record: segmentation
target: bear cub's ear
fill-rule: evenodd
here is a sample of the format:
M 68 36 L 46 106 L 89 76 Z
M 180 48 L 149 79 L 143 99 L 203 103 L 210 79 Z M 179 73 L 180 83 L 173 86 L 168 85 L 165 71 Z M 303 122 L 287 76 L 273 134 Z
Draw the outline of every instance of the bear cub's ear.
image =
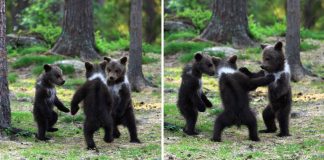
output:
M 229 63 L 235 64 L 237 59 L 237 57 L 238 56 L 235 55 L 231 56 L 228 60 Z
M 198 62 L 202 60 L 203 56 L 201 53 L 196 53 L 194 57 L 197 62 Z
M 120 59 L 120 63 L 124 65 L 126 65 L 127 59 L 127 57 L 123 57 Z
M 281 41 L 279 41 L 275 44 L 274 49 L 278 51 L 282 51 L 282 47 L 283 45 Z
M 48 64 L 46 64 L 42 67 L 44 67 L 45 72 L 49 72 L 52 68 L 52 66 Z
M 105 70 L 108 63 L 105 59 L 104 61 L 99 64 L 102 70 Z
M 111 58 L 109 57 L 104 57 L 104 60 L 108 62 L 108 64 L 111 60 Z
M 92 70 L 93 69 L 93 65 L 89 62 L 85 62 L 85 66 L 86 70 Z

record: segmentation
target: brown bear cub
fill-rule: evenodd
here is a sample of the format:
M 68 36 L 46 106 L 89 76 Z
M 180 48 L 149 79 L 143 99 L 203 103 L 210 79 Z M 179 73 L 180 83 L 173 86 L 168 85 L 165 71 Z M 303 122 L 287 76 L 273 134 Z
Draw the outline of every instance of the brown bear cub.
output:
M 63 103 L 60 101 L 56 95 L 55 85 L 62 86 L 65 82 L 62 71 L 58 66 L 54 65 L 45 64 L 44 67 L 45 72 L 41 74 L 36 83 L 36 88 L 34 105 L 33 112 L 34 118 L 37 124 L 38 130 L 38 134 L 37 132 L 36 138 L 40 140 L 49 140 L 49 138 L 45 136 L 46 131 L 50 132 L 54 132 L 59 129 L 53 127 L 57 121 L 58 117 L 57 113 L 53 109 L 54 105 L 60 110 L 64 112 L 69 112 L 69 109 L 65 107 Z
M 120 133 L 118 129 L 118 125 L 123 125 L 127 127 L 130 135 L 130 142 L 135 143 L 140 143 L 137 133 L 136 121 L 133 108 L 131 96 L 130 84 L 129 84 L 126 71 L 127 57 L 123 57 L 118 60 L 113 59 L 106 57 L 103 59 L 108 62 L 106 70 L 108 74 L 107 82 L 109 90 L 112 96 L 114 101 L 112 114 L 114 122 L 113 134 L 114 138 L 120 138 Z
M 108 90 L 106 82 L 106 75 L 105 70 L 107 63 L 105 61 L 99 64 L 92 64 L 88 62 L 85 63 L 87 81 L 76 91 L 72 99 L 71 104 L 71 114 L 74 115 L 78 112 L 79 108 L 78 104 L 83 100 L 84 106 L 85 119 L 84 124 L 84 134 L 87 146 L 87 149 L 96 149 L 95 143 L 93 139 L 93 134 L 101 127 L 103 127 L 105 132 L 104 141 L 109 143 L 113 141 L 112 131 L 113 123 L 112 116 L 111 116 L 113 100 Z
M 249 70 L 245 68 L 239 69 L 246 74 L 251 77 L 258 77 L 263 76 L 269 74 L 275 74 L 275 81 L 268 85 L 268 92 L 269 102 L 268 106 L 264 109 L 263 114 L 263 119 L 266 126 L 266 130 L 261 130 L 260 133 L 271 133 L 276 132 L 277 128 L 275 122 L 276 117 L 279 123 L 280 130 L 279 137 L 290 136 L 289 129 L 289 120 L 291 108 L 292 100 L 292 96 L 290 82 L 290 69 L 286 59 L 284 55 L 282 46 L 283 46 L 282 42 L 277 42 L 274 46 L 270 45 L 260 45 L 263 50 L 263 61 L 261 67 L 264 71 L 261 71 L 257 73 L 253 73 L 249 72 Z
M 184 117 L 186 122 L 185 126 L 183 130 L 187 135 L 196 135 L 199 133 L 195 129 L 196 121 L 197 123 L 198 111 L 203 113 L 206 109 L 206 107 L 211 108 L 212 104 L 207 98 L 205 94 L 203 93 L 202 88 L 202 74 L 206 74 L 210 76 L 216 75 L 214 61 L 217 59 L 214 57 L 212 57 L 206 54 L 196 53 L 194 57 L 194 62 L 188 65 L 183 69 L 181 86 L 179 90 L 178 97 L 177 105 L 181 113 Z
M 259 86 L 264 86 L 270 84 L 274 79 L 274 75 L 268 75 L 264 77 L 254 78 L 250 78 L 243 73 L 236 70 L 237 68 L 236 64 L 237 56 L 235 55 L 226 60 L 218 59 L 216 64 L 219 81 L 219 86 L 220 94 L 224 110 L 216 119 L 214 127 L 214 131 L 212 141 L 221 142 L 221 137 L 222 131 L 227 127 L 234 125 L 240 126 L 241 125 L 245 125 L 248 127 L 250 140 L 255 141 L 259 141 L 257 129 L 257 121 L 255 116 L 251 110 L 249 106 L 249 91 L 255 90 Z

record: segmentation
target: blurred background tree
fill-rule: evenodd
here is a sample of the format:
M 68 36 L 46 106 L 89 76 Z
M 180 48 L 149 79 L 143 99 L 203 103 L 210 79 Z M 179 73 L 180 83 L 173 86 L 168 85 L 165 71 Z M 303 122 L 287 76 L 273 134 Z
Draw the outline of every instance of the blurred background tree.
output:
M 48 48 L 52 47 L 61 33 L 64 7 L 64 0 L 7 0 L 7 31 L 8 34 L 12 33 L 22 35 L 34 35 L 46 41 Z M 130 0 L 93 0 L 93 18 L 96 46 L 99 51 L 99 53 L 105 55 L 110 52 L 119 50 L 124 51 L 129 51 L 129 26 Z M 143 35 L 144 37 L 143 52 L 160 52 L 159 48 L 161 40 L 160 34 L 161 14 L 160 0 L 143 0 L 143 9 L 142 13 L 143 17 Z

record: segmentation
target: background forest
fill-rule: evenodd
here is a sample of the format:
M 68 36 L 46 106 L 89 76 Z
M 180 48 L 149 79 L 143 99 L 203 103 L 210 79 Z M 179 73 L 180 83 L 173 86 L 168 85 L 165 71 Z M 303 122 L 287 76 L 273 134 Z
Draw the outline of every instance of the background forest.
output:
M 161 135 L 160 131 L 161 87 L 161 0 L 143 0 L 141 5 L 140 1 L 122 0 L 40 0 L 6 0 L 6 43 L 8 67 L 9 96 L 10 102 L 5 104 L 5 90 L 2 90 L 0 100 L 3 105 L 1 112 L 5 117 L 1 116 L 0 131 L 0 159 L 79 159 L 83 158 L 106 159 L 140 159 L 159 158 L 161 154 L 160 143 Z M 48 142 L 42 142 L 35 140 L 36 125 L 34 121 L 32 113 L 35 91 L 34 87 L 37 78 L 43 71 L 43 65 L 47 63 L 59 65 L 62 69 L 66 82 L 63 86 L 57 88 L 57 95 L 68 108 L 70 108 L 70 101 L 76 89 L 85 82 L 84 61 L 98 62 L 99 58 L 94 60 L 89 56 L 91 52 L 79 53 L 75 50 L 80 48 L 84 51 L 94 51 L 96 55 L 118 58 L 122 56 L 129 56 L 129 63 L 131 59 L 130 54 L 133 54 L 132 60 L 136 58 L 143 59 L 133 67 L 128 67 L 137 69 L 151 86 L 133 90 L 141 92 L 133 92 L 132 96 L 137 122 L 139 139 L 144 143 L 138 144 L 129 143 L 129 137 L 127 129 L 120 126 L 122 137 L 110 144 L 106 143 L 102 140 L 103 129 L 94 135 L 99 152 L 85 150 L 85 144 L 83 134 L 83 123 L 84 119 L 83 110 L 74 116 L 60 112 L 56 126 L 60 131 L 47 134 L 52 139 Z M 78 33 L 70 43 L 59 43 L 67 32 L 73 32 L 75 28 L 82 27 L 83 31 Z M 72 52 L 52 52 L 59 47 L 77 42 L 73 49 L 78 54 L 68 55 L 64 54 Z M 90 40 L 92 50 L 81 48 Z M 132 28 L 134 23 L 142 27 L 142 31 L 138 28 Z M 143 35 L 132 39 L 131 33 Z M 69 11 L 75 12 L 71 17 L 65 16 Z M 94 44 L 92 40 L 92 31 L 94 36 Z M 72 17 L 67 23 L 65 20 Z M 132 40 L 133 47 L 129 44 Z M 7 84 L 3 80 L 1 84 Z M 3 1 L 0 6 L 4 6 Z M 138 76 L 138 72 L 133 72 Z
M 324 38 L 324 0 L 318 0 L 292 0 L 242 0 L 238 1 L 232 0 L 166 0 L 164 4 L 165 12 L 164 19 L 165 41 L 164 52 L 164 83 L 165 102 L 164 107 L 164 129 L 165 159 L 323 159 L 323 143 L 322 139 L 324 132 L 322 127 L 324 102 L 324 90 L 323 86 L 324 68 L 323 62 Z M 180 86 L 182 69 L 186 64 L 192 62 L 195 52 L 202 51 L 213 56 L 224 58 L 234 54 L 238 56 L 238 68 L 243 66 L 255 71 L 259 71 L 262 58 L 260 44 L 273 44 L 279 40 L 284 43 L 286 56 L 290 54 L 294 56 L 299 55 L 304 68 L 316 75 L 308 74 L 292 83 L 293 101 L 291 117 L 291 136 L 287 138 L 279 138 L 272 134 L 259 134 L 261 141 L 257 143 L 249 141 L 247 135 L 248 131 L 246 127 L 238 128 L 234 126 L 225 130 L 222 135 L 222 142 L 216 143 L 211 141 L 215 119 L 223 110 L 218 87 L 218 80 L 214 77 L 202 76 L 203 90 L 207 95 L 208 99 L 213 103 L 213 108 L 199 114 L 196 127 L 200 134 L 196 136 L 188 136 L 182 132 L 185 122 L 176 105 L 178 97 L 178 90 Z M 250 105 L 258 120 L 258 129 L 264 129 L 264 124 L 262 118 L 262 111 L 268 103 L 267 87 L 261 87 L 251 93 Z M 217 27 L 221 26 L 225 32 L 233 28 L 225 25 L 238 19 L 244 21 L 244 13 L 232 13 L 238 10 L 246 10 L 247 28 L 240 32 L 246 32 L 246 37 L 236 38 L 232 31 L 228 32 L 229 37 L 222 38 L 222 34 Z M 290 18 L 296 18 L 299 12 L 301 16 L 300 23 L 288 28 L 286 1 L 290 3 L 290 10 L 299 3 L 300 10 L 291 12 Z M 296 38 L 288 44 L 287 36 L 291 34 L 292 27 L 298 31 L 293 34 Z M 221 25 L 226 26 L 224 30 Z M 218 16 L 213 17 L 213 13 Z M 242 22 L 241 27 L 245 27 Z M 300 33 L 300 39 L 297 34 Z M 298 26 L 300 25 L 300 32 Z

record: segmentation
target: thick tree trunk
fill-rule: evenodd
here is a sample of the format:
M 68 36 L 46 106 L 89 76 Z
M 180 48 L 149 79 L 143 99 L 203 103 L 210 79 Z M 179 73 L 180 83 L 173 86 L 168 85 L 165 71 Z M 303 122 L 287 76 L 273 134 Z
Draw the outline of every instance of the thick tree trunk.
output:
M 300 58 L 300 0 L 287 0 L 287 22 L 286 43 L 286 54 L 291 71 L 291 79 L 294 81 L 298 81 L 302 79 L 305 75 L 305 70 L 302 65 Z
M 201 35 L 201 38 L 206 39 L 217 42 L 226 43 L 233 43 L 234 46 L 239 48 L 242 47 L 251 46 L 255 44 L 251 39 L 248 34 L 248 30 L 247 7 L 247 0 L 215 0 L 213 8 L 213 14 L 210 22 L 206 29 L 205 29 Z
M 158 36 L 158 32 L 156 32 L 160 30 L 156 30 L 156 27 L 159 27 L 153 24 L 156 24 L 154 23 L 157 19 L 157 12 L 155 11 L 155 7 L 156 5 L 155 0 L 145 0 L 144 3 L 145 1 L 143 8 L 147 16 L 147 19 L 145 25 L 145 41 L 149 43 L 150 43 L 154 42 L 157 36 Z
M 11 121 L 11 113 L 10 108 L 9 91 L 7 77 L 8 71 L 7 56 L 5 44 L 6 44 L 6 23 L 5 4 L 5 0 L 0 0 L 0 128 L 6 128 L 10 127 Z
M 131 4 L 130 23 L 130 51 L 128 69 L 128 76 L 131 86 L 132 90 L 136 91 L 140 91 L 148 84 L 144 77 L 142 70 L 142 0 L 131 0 Z
M 51 52 L 55 54 L 59 54 L 69 56 L 80 56 L 82 60 L 87 60 L 96 59 L 100 57 L 97 52 L 95 45 L 94 31 L 93 26 L 93 11 L 92 0 L 65 0 L 64 15 L 63 22 L 63 26 L 61 35 L 52 49 Z

